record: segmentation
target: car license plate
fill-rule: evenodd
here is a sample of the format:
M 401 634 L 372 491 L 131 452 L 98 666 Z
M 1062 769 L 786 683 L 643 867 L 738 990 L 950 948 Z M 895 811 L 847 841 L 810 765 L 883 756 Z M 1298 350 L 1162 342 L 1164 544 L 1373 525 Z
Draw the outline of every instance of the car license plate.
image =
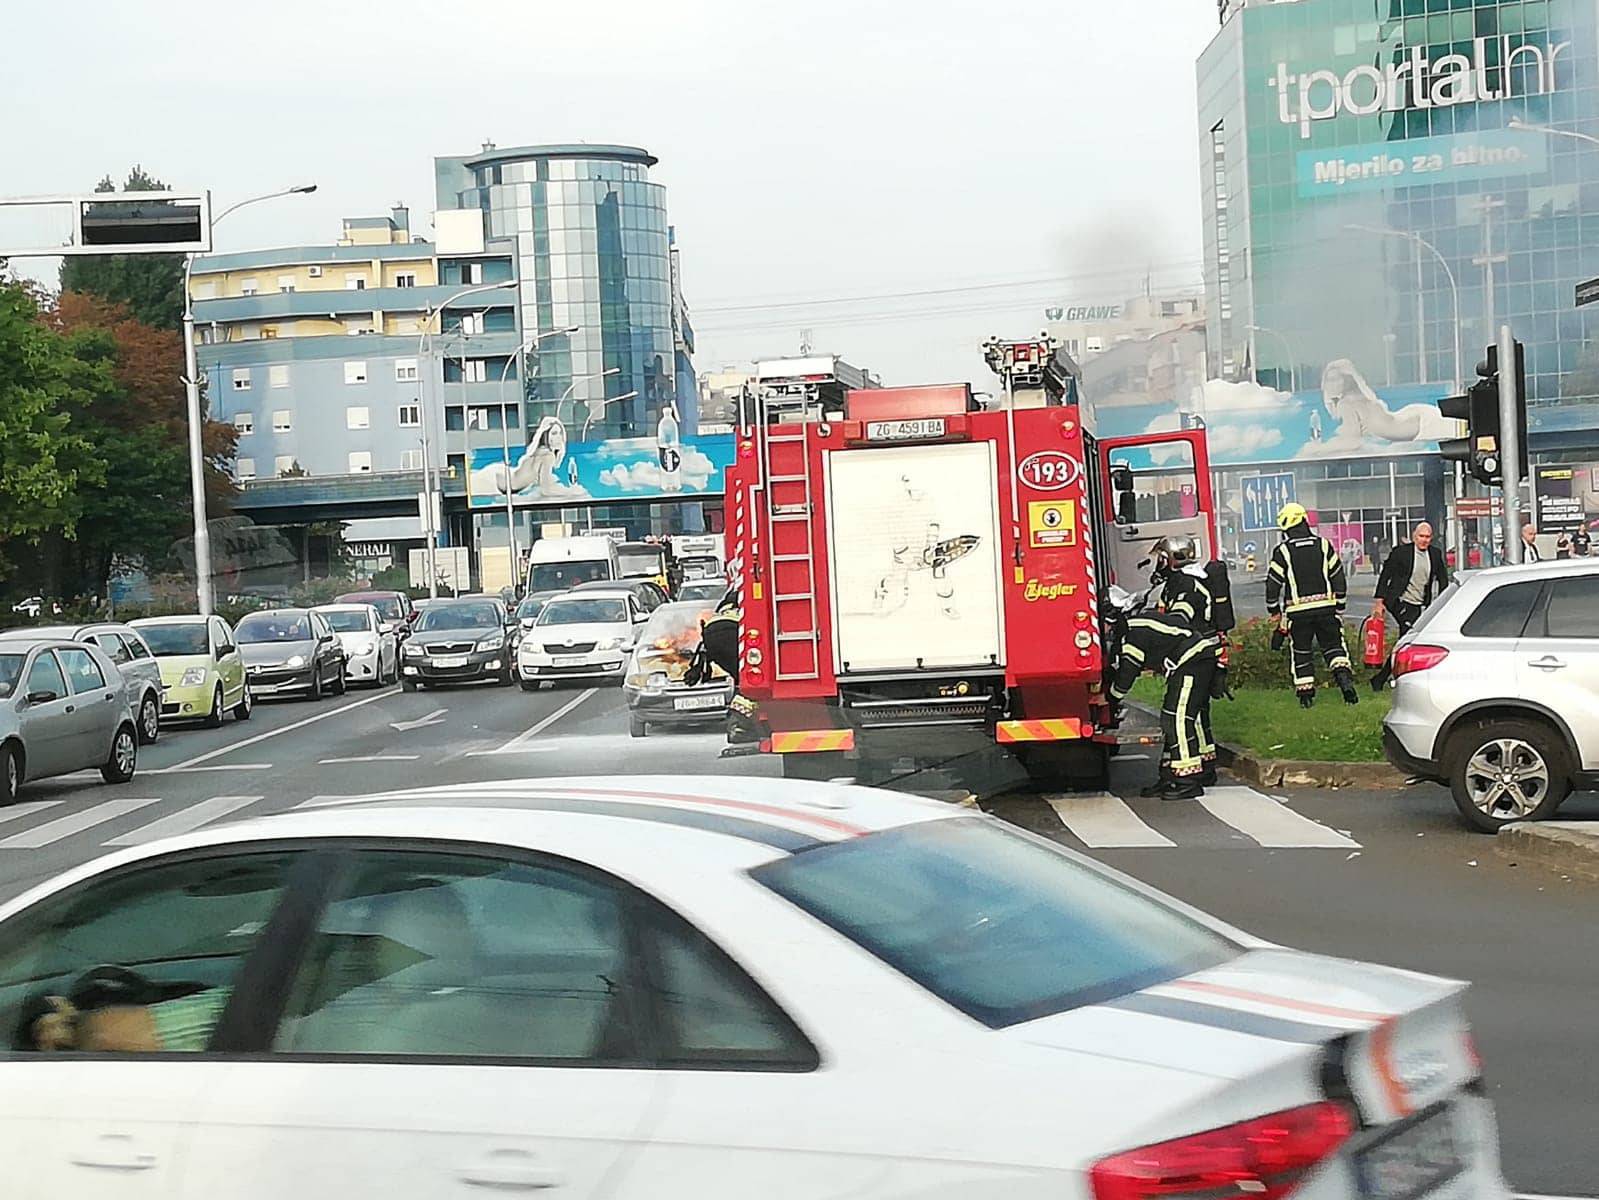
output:
M 586 664 L 586 656 L 582 655 L 557 655 L 552 658 L 553 664 L 558 667 L 581 666 Z
M 1465 1167 L 1456 1144 L 1452 1112 L 1447 1108 L 1440 1108 L 1408 1124 L 1359 1152 L 1354 1158 L 1362 1195 L 1377 1200 L 1409 1200 L 1426 1195 L 1459 1173 Z
M 688 710 L 701 710 L 721 708 L 725 702 L 723 697 L 719 695 L 703 695 L 699 696 L 678 697 L 674 699 L 674 709 L 679 711 Z
M 447 656 L 435 656 L 432 660 L 432 666 L 439 668 L 455 668 L 464 667 L 468 661 L 466 655 L 449 655 Z
M 946 431 L 946 421 L 942 417 L 904 420 L 868 422 L 866 428 L 867 440 L 874 441 L 914 440 L 945 437 Z

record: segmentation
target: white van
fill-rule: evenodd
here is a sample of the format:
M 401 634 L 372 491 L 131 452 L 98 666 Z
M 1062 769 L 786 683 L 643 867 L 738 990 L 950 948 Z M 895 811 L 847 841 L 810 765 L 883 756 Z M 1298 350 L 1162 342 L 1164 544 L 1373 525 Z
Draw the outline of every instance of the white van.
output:
M 616 541 L 607 536 L 567 536 L 541 539 L 533 543 L 530 551 L 526 587 L 526 593 L 565 590 L 583 582 L 620 579 L 621 573 Z

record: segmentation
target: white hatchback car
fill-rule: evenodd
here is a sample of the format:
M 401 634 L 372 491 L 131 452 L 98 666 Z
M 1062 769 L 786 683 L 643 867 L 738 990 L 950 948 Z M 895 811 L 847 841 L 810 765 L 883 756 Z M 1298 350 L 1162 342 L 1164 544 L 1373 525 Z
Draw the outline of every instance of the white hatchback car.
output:
M 877 791 L 789 781 L 630 777 L 494 783 L 392 794 L 170 838 L 89 864 L 0 907 L 0 1013 L 12 1043 L 0 1064 L 0 1142 L 10 1199 L 99 1195 L 386 1200 L 540 1190 L 619 1200 L 863 1197 L 1020 1200 L 1252 1197 L 1318 1200 L 1503 1197 L 1496 1133 L 1454 982 L 1269 947 L 1047 841 L 966 810 Z

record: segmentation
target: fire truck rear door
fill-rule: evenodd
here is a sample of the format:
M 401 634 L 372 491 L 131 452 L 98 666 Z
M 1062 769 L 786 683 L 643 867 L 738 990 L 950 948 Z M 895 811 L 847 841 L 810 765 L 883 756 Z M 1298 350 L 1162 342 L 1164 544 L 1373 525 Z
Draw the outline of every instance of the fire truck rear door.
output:
M 1216 556 L 1215 514 L 1204 432 L 1196 430 L 1101 440 L 1098 444 L 1099 465 L 1103 481 L 1103 513 L 1113 582 L 1133 590 L 1147 582 L 1153 545 L 1162 538 L 1190 535 L 1199 540 L 1203 562 Z

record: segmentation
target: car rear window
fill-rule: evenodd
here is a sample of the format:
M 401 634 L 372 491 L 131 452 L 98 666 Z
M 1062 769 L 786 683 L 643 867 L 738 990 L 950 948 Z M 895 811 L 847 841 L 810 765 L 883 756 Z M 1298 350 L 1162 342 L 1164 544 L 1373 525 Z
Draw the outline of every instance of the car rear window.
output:
M 1540 579 L 1519 582 L 1500 586 L 1487 594 L 1461 627 L 1462 634 L 1468 637 L 1495 638 L 1516 638 L 1521 636 L 1535 605 L 1544 581 Z
M 1226 962 L 1241 952 L 1236 944 L 1189 918 L 1094 870 L 1044 841 L 981 818 L 953 818 L 920 823 L 808 850 L 752 870 L 755 879 L 970 1017 L 995 1029 L 1106 1000 Z

